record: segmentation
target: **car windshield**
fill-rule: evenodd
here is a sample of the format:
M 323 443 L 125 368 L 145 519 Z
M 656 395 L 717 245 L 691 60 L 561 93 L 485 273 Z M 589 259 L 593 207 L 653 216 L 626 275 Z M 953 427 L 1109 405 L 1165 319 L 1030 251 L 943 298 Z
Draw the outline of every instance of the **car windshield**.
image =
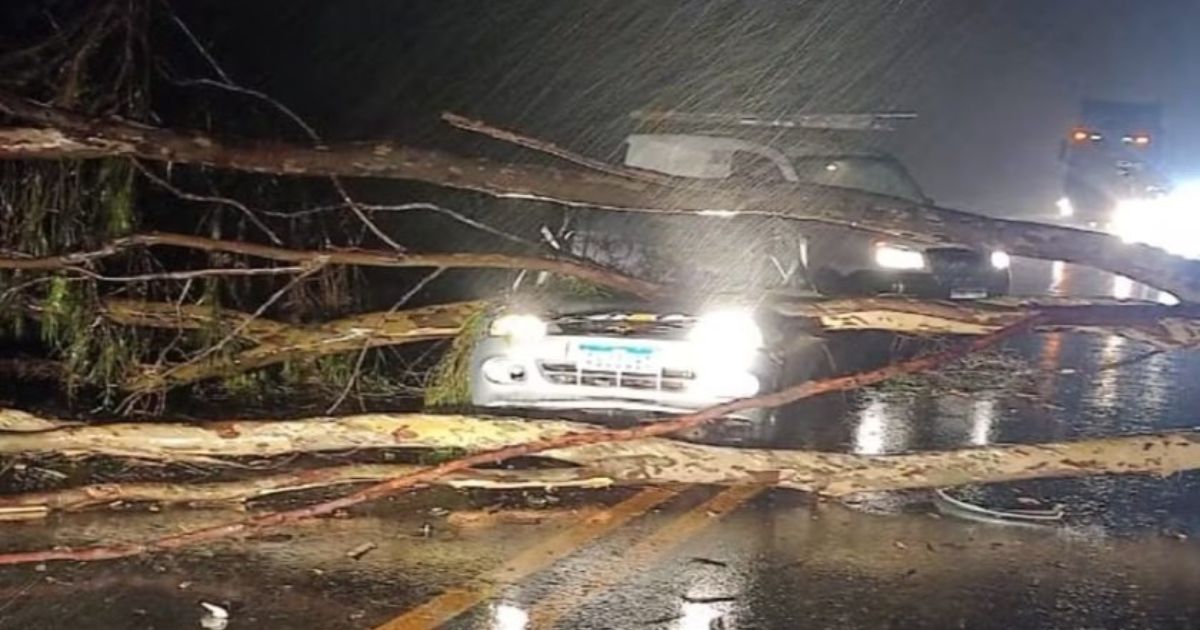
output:
M 613 213 L 607 215 L 586 217 L 569 235 L 569 251 L 573 254 L 635 276 L 684 287 L 698 293 L 739 293 L 790 288 L 799 283 L 803 241 L 797 230 L 785 221 L 754 216 L 708 216 L 686 215 L 657 216 L 639 213 Z
M 902 165 L 893 159 L 882 156 L 835 156 L 807 156 L 795 158 L 793 162 L 796 173 L 802 181 L 825 185 L 856 189 L 901 198 L 916 202 L 925 202 L 926 198 L 920 187 Z

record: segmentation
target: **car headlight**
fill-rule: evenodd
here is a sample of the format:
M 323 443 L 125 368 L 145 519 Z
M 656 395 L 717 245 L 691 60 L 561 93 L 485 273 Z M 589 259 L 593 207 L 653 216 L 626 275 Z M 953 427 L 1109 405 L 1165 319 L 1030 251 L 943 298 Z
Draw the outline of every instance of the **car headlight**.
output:
M 1008 269 L 1011 264 L 1011 256 L 1003 251 L 993 251 L 990 258 L 991 264 L 995 269 L 1000 270 Z
M 724 310 L 710 313 L 702 316 L 696 321 L 689 334 L 689 341 L 696 346 L 696 350 L 706 365 L 710 365 L 723 371 L 748 370 L 756 352 L 763 346 L 763 335 L 751 312 L 746 310 Z
M 490 326 L 489 334 L 493 336 L 504 337 L 517 341 L 535 341 L 544 338 L 548 331 L 548 324 L 536 316 L 525 314 L 508 314 L 495 319 Z
M 925 254 L 915 250 L 883 243 L 875 245 L 874 258 L 877 265 L 886 269 L 907 270 L 920 270 L 926 268 Z

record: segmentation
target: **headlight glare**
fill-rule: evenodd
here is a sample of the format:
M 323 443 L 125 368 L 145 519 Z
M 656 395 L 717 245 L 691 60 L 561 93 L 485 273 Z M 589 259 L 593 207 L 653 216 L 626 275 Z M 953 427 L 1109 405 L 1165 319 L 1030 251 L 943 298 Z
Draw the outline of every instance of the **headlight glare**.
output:
M 505 337 L 518 341 L 536 341 L 546 336 L 548 329 L 547 323 L 535 316 L 526 314 L 508 314 L 495 319 L 490 326 L 489 332 L 492 336 Z
M 709 313 L 700 317 L 695 324 L 689 334 L 689 339 L 701 356 L 723 364 L 723 369 L 736 370 L 747 369 L 757 350 L 761 348 L 764 342 L 762 332 L 751 312 L 744 310 L 732 309 Z
M 993 251 L 991 255 L 991 264 L 995 269 L 1000 270 L 1008 269 L 1011 264 L 1011 259 L 1010 255 L 1003 251 Z
M 887 269 L 906 270 L 920 270 L 925 268 L 926 264 L 924 254 L 919 251 L 883 243 L 875 245 L 874 260 L 879 266 Z

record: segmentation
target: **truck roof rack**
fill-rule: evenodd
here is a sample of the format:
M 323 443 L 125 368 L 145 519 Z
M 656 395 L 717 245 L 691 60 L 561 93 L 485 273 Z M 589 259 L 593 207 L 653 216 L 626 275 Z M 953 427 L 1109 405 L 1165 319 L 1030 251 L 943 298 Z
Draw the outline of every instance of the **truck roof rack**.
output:
M 759 116 L 718 113 L 688 112 L 672 110 L 639 110 L 629 114 L 632 119 L 647 123 L 674 123 L 764 128 L 851 131 L 895 131 L 897 121 L 914 120 L 918 114 L 911 112 L 839 113 L 824 113 L 802 114 L 786 118 L 764 118 Z

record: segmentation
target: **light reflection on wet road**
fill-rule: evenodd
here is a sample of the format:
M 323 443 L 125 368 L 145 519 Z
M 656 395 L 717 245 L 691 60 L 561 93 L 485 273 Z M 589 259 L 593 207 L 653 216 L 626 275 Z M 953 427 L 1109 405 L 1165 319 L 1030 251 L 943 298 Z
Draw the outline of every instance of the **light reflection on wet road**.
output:
M 495 504 L 496 495 L 438 490 L 386 502 L 354 517 L 311 524 L 278 536 L 141 560 L 0 570 L 0 628 L 196 628 L 203 600 L 229 607 L 236 628 L 431 628 L 401 614 L 433 601 L 452 602 L 446 628 L 672 628 L 690 630 L 749 628 L 1191 628 L 1200 626 L 1200 548 L 1187 534 L 1200 532 L 1200 476 L 1188 474 L 1165 479 L 1126 477 L 1039 481 L 961 491 L 960 496 L 987 503 L 1029 496 L 1067 507 L 1068 525 L 1050 528 L 1017 528 L 934 516 L 924 492 L 865 497 L 850 506 L 821 502 L 791 492 L 684 488 L 628 512 L 637 490 L 568 493 L 537 522 L 514 523 L 480 509 Z M 1017 340 L 1007 349 L 1034 374 L 1027 387 L 1015 392 L 894 391 L 885 388 L 838 399 L 827 414 L 787 434 L 787 445 L 845 449 L 867 454 L 1009 442 L 1024 442 L 1194 426 L 1200 411 L 1200 355 L 1185 352 L 1165 353 L 1113 371 L 1099 367 L 1139 355 L 1145 347 L 1116 337 L 1051 334 Z M 6 524 L 3 548 L 24 548 L 166 531 L 229 518 L 227 513 L 183 511 L 171 514 L 73 515 L 45 524 Z M 1136 295 L 1141 289 L 1109 277 L 1057 265 L 1020 263 L 1018 291 L 1033 293 L 1048 286 L 1075 294 Z M 474 525 L 429 511 L 435 506 L 484 516 Z M 627 519 L 596 538 L 583 529 L 609 518 Z M 346 551 L 368 540 L 379 547 L 359 560 L 346 558 Z M 557 549 L 552 540 L 578 540 L 575 547 Z M 425 523 L 434 524 L 432 537 L 417 535 Z M 454 605 L 456 589 L 473 595 Z

